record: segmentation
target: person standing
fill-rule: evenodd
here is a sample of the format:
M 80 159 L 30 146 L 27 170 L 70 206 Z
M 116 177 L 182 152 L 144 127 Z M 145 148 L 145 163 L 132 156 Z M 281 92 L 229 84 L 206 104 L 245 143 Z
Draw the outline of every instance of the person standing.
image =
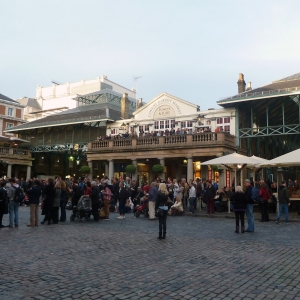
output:
M 196 201 L 196 190 L 192 182 L 190 182 L 189 185 L 190 186 L 189 193 L 189 213 L 194 213 L 194 209 Z
M 166 221 L 168 210 L 168 203 L 167 205 L 169 191 L 168 193 L 165 183 L 160 183 L 157 194 L 155 205 L 155 210 L 159 210 L 158 209 L 162 211 L 162 214 L 158 214 L 159 222 L 159 234 L 158 239 L 165 239 L 166 237 Z
M 124 183 L 123 182 L 120 184 L 119 199 L 119 210 L 120 216 L 116 218 L 121 219 L 125 219 L 125 207 L 126 201 L 129 197 L 129 193 L 125 187 Z
M 254 232 L 254 218 L 253 211 L 254 201 L 252 198 L 252 187 L 249 179 L 247 179 L 244 181 L 245 191 L 245 195 L 247 203 L 247 207 L 246 214 L 248 221 L 248 228 L 244 231 L 247 232 Z
M 149 192 L 148 200 L 149 212 L 149 218 L 150 220 L 154 220 L 156 219 L 155 214 L 155 206 L 157 194 L 158 190 L 157 191 L 156 183 L 154 182 L 151 183 L 151 188 Z
M 92 214 L 94 218 L 94 221 L 97 222 L 99 221 L 99 215 L 98 210 L 100 206 L 99 197 L 99 189 L 96 181 L 92 181 L 91 183 L 91 187 L 89 196 L 91 200 L 92 206 Z
M 8 213 L 8 205 L 7 201 L 8 201 L 7 197 L 7 193 L 5 189 L 6 182 L 4 181 L 1 182 L 0 193 L 0 228 L 4 228 L 5 227 L 2 222 L 3 216 L 3 215 Z
M 66 220 L 66 205 L 68 197 L 70 193 L 68 185 L 63 181 L 61 181 L 61 190 L 60 207 L 61 211 L 60 216 L 60 222 L 65 222 Z
M 244 219 L 245 213 L 247 209 L 247 202 L 246 197 L 243 191 L 241 186 L 237 186 L 236 189 L 236 190 L 231 199 L 232 203 L 234 204 L 234 208 L 233 211 L 235 212 L 236 228 L 235 232 L 238 233 L 239 233 L 239 220 L 241 220 L 241 232 L 243 233 L 245 232 Z
M 261 214 L 261 218 L 260 222 L 269 222 L 268 207 L 268 200 L 270 197 L 270 193 L 268 188 L 265 182 L 262 182 L 260 186 L 259 194 L 260 198 Z
M 35 180 L 32 187 L 29 189 L 26 192 L 29 197 L 30 211 L 30 224 L 26 226 L 30 227 L 33 227 L 38 226 L 38 220 L 40 196 L 41 196 L 41 189 L 40 182 L 39 180 Z
M 55 187 L 55 194 L 53 203 L 52 214 L 53 224 L 58 224 L 59 212 L 60 203 L 61 197 L 61 185 L 60 181 L 57 181 Z
M 214 199 L 216 195 L 216 191 L 214 187 L 211 182 L 212 181 L 208 181 L 210 180 L 206 181 L 207 185 L 205 196 L 207 203 L 207 214 L 210 215 L 214 215 Z
M 83 189 L 78 185 L 78 181 L 74 180 L 73 182 L 72 189 L 72 207 L 77 206 L 78 202 L 81 197 L 83 193 Z
M 104 182 L 102 184 L 103 187 L 102 192 L 104 205 L 105 217 L 103 220 L 109 220 L 110 210 L 109 211 L 111 198 L 112 195 L 111 190 L 108 185 Z
M 282 183 L 278 191 L 279 209 L 278 215 L 276 221 L 277 224 L 280 224 L 280 220 L 282 213 L 285 213 L 285 218 L 286 224 L 289 224 L 289 211 L 290 201 L 288 193 L 288 190 L 286 185 L 286 181 L 282 181 Z
M 47 221 L 49 226 L 50 224 L 51 226 L 51 221 L 53 205 L 55 194 L 55 188 L 54 181 L 52 178 L 48 178 L 46 181 L 46 185 L 43 192 L 44 196 L 45 196 L 44 201 L 44 208 L 43 208 L 45 216 L 44 220 L 40 223 L 43 224 Z
M 10 184 L 8 188 L 7 195 L 8 195 L 9 203 L 9 217 L 10 223 L 8 227 L 12 229 L 14 224 L 16 229 L 17 228 L 18 228 L 19 217 L 18 213 L 19 209 L 19 202 L 16 195 L 16 198 L 15 196 L 16 194 L 20 188 L 18 184 L 16 184 L 15 179 L 13 179 L 13 178 L 9 180 Z

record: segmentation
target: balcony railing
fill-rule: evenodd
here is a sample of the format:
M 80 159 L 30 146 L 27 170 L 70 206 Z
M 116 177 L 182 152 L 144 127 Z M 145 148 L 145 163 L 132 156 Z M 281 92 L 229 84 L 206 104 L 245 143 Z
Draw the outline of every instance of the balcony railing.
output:
M 116 140 L 93 141 L 88 144 L 88 151 L 103 151 L 107 152 L 109 151 L 113 152 L 119 149 L 128 150 L 128 151 L 137 150 L 144 150 L 161 148 L 188 147 L 214 146 L 219 145 L 225 145 L 235 147 L 235 137 L 227 133 L 214 133 L 210 132 L 208 133 L 192 134 L 167 136 L 153 137 L 131 138 L 127 138 Z
M 0 147 L 0 154 L 4 155 L 4 154 L 9 156 L 12 155 L 18 155 L 31 156 L 31 154 L 29 150 L 27 150 L 19 148 Z

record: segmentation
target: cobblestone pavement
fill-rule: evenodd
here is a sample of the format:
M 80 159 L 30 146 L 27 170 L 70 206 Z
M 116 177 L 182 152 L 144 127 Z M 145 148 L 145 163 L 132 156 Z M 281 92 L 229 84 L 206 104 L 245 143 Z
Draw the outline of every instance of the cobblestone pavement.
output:
M 255 222 L 256 233 L 234 234 L 234 220 L 222 218 L 180 217 L 168 217 L 167 240 L 157 240 L 158 230 L 158 221 L 150 221 L 142 217 L 135 219 L 129 214 L 124 220 L 117 219 L 117 214 L 113 213 L 109 221 L 91 222 L 68 222 L 58 225 L 42 225 L 37 228 L 26 228 L 29 214 L 29 207 L 20 207 L 20 225 L 18 229 L 5 228 L 0 230 L 1 246 L 0 299 L 142 299 L 296 299 L 300 300 L 300 288 L 299 223 L 282 224 Z M 6 225 L 8 218 L 4 216 Z

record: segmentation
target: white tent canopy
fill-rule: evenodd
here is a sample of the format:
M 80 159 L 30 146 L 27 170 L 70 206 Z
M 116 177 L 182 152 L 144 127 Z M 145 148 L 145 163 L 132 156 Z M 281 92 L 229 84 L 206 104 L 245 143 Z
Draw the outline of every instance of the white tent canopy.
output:
M 247 156 L 236 153 L 231 154 L 220 157 L 201 163 L 201 165 L 224 165 L 229 166 L 233 168 L 237 168 L 237 165 L 245 165 L 243 164 L 254 166 L 258 166 L 262 163 L 268 161 L 261 158 L 253 156 L 251 157 L 247 157 Z
M 273 166 L 280 166 L 284 167 L 293 166 L 299 166 L 300 164 L 300 149 L 296 149 L 298 150 L 293 151 L 278 157 L 267 162 L 263 163 L 260 164 L 260 167 Z

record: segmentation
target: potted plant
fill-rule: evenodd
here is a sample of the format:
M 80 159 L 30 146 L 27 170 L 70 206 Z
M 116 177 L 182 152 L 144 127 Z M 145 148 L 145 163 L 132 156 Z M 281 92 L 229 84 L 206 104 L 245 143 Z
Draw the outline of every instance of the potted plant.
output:
M 153 172 L 159 174 L 164 172 L 164 166 L 160 164 L 157 164 L 153 166 L 152 169 Z
M 135 165 L 131 164 L 129 165 L 127 165 L 125 169 L 127 173 L 131 173 L 129 174 L 135 173 L 137 168 L 136 167 Z
M 78 171 L 83 174 L 87 174 L 88 175 L 90 171 L 90 167 L 88 166 L 81 166 L 80 170 Z

